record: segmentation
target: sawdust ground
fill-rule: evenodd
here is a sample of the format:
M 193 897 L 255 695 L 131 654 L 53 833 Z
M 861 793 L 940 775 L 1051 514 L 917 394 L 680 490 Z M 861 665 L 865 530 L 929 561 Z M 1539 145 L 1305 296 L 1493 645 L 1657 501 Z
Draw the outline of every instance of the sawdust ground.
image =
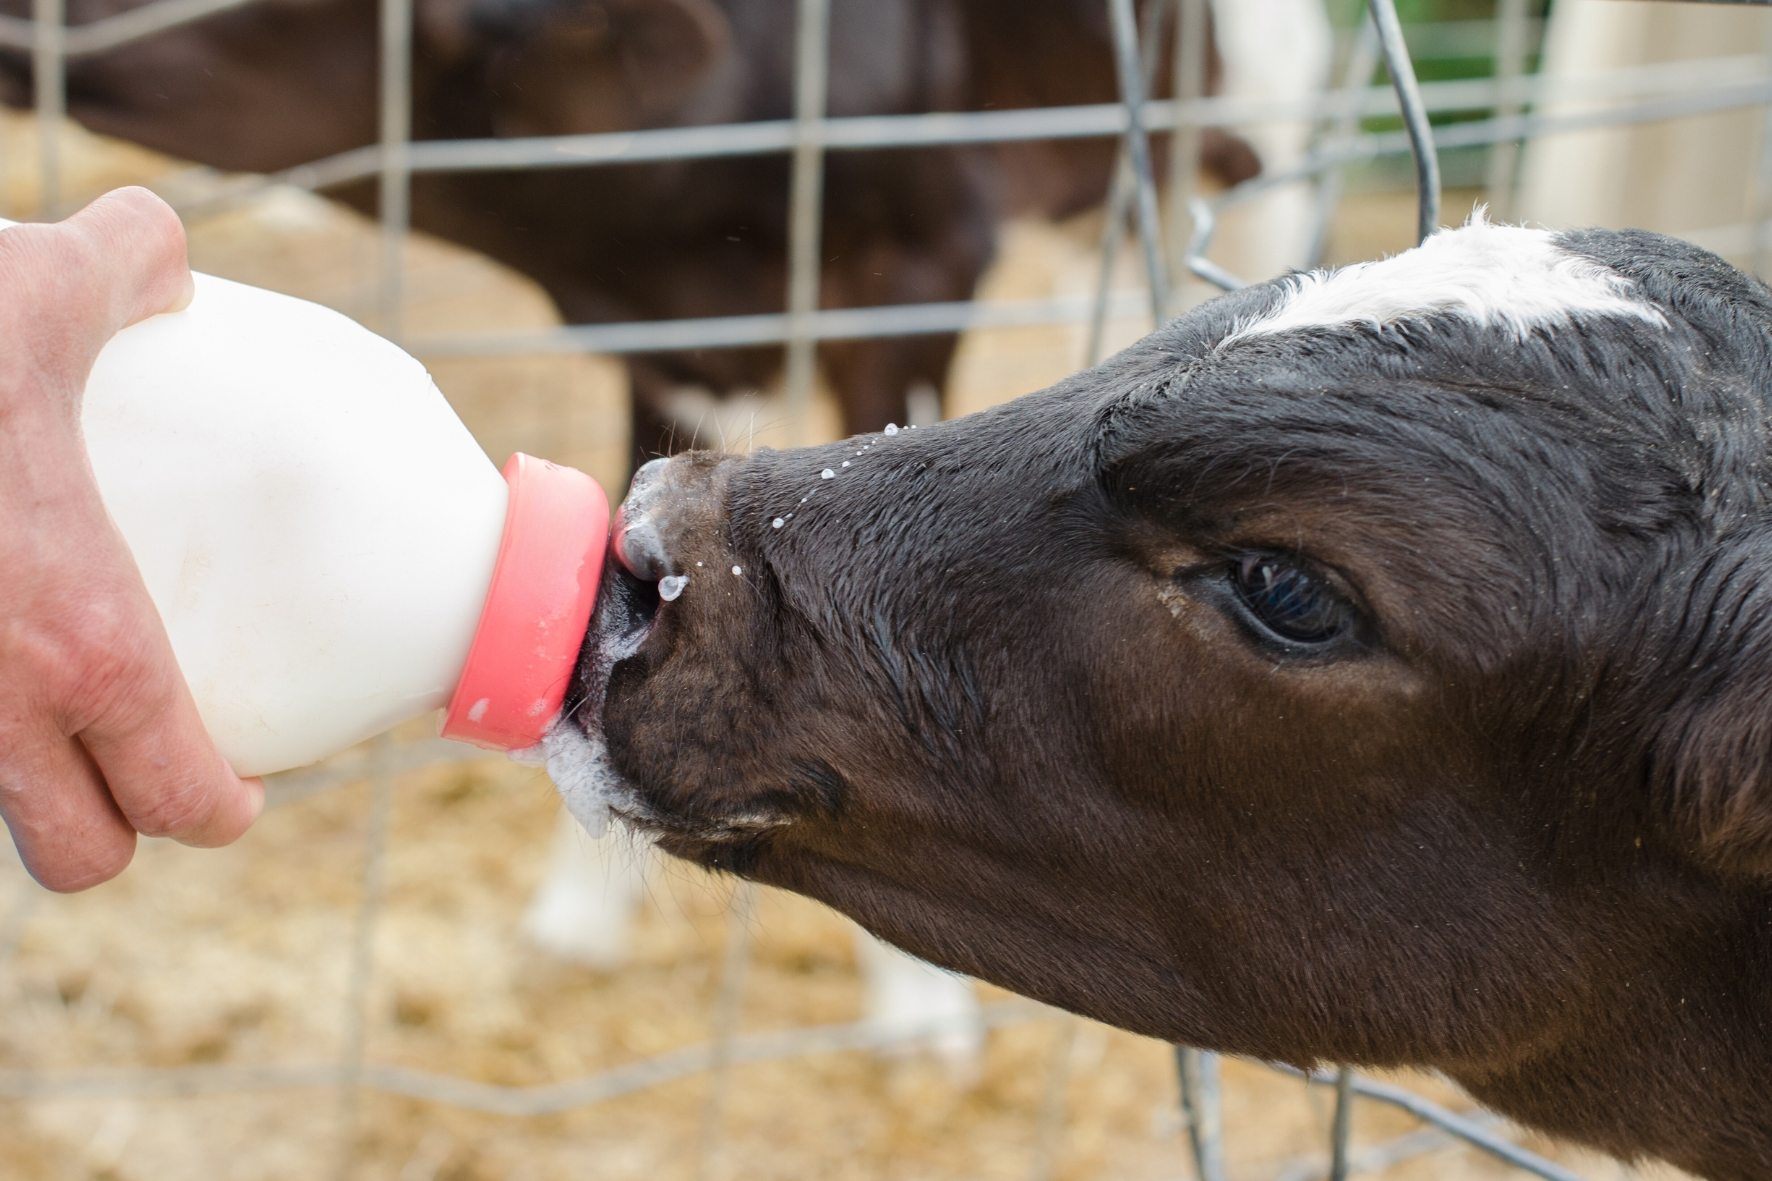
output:
M 956 1081 L 934 1062 L 842 1052 L 734 1069 L 709 1139 L 709 1075 L 697 1075 L 587 1109 L 539 1119 L 498 1118 L 367 1092 L 342 1097 L 336 1090 L 0 1101 L 0 1176 L 59 1181 L 352 1178 L 421 1181 L 686 1178 L 1179 1178 L 1188 1175 L 1168 1046 L 1081 1021 L 1070 1039 L 1053 1016 L 994 1031 L 977 1082 Z M 15 861 L 0 868 L 0 1071 L 327 1061 L 345 1042 L 348 956 L 363 880 L 369 789 L 361 783 L 275 808 L 235 847 L 205 852 L 149 840 L 121 879 L 75 898 L 52 897 L 32 887 Z M 708 1039 L 730 918 L 731 884 L 679 865 L 656 879 L 638 926 L 633 964 L 604 974 L 548 960 L 521 941 L 517 920 L 539 877 L 558 805 L 545 778 L 497 759 L 403 774 L 398 781 L 365 1035 L 368 1059 L 507 1085 L 559 1081 Z M 624 477 L 626 413 L 623 371 L 609 358 L 550 356 L 434 363 L 438 383 L 496 462 L 518 448 L 581 466 L 615 489 Z M 195 267 L 321 301 L 373 323 L 377 289 L 375 228 L 321 200 L 285 189 L 189 225 Z M 805 899 L 765 890 L 750 928 L 753 954 L 738 1025 L 744 1033 L 857 1018 L 863 997 L 844 920 Z M 471 253 L 416 235 L 407 262 L 404 331 L 415 337 L 549 326 L 554 312 L 534 286 Z M 1266 1181 L 1322 1150 L 1329 1100 L 1251 1063 L 1227 1062 L 1225 1104 L 1232 1177 Z M 1083 362 L 1083 331 L 1060 328 L 971 333 L 956 359 L 953 412 L 972 411 L 1060 379 Z M 1008 299 L 1090 289 L 1096 228 L 1087 217 L 1070 226 L 1012 225 L 983 294 Z M 69 129 L 66 191 L 74 201 L 123 183 L 163 180 L 175 163 Z M 1378 195 L 1348 202 L 1331 247 L 1339 260 L 1408 246 L 1409 197 Z M 0 116 L 1 196 L 13 214 L 36 204 L 30 119 Z M 1455 1146 L 1375 1175 L 1396 1181 L 1472 1181 L 1521 1175 Z M 1406 1115 L 1364 1104 L 1355 1122 L 1358 1143 L 1377 1143 L 1417 1128 Z M 1062 1126 L 1048 1160 L 1037 1117 L 1065 1044 Z M 1592 1178 L 1622 1176 L 1617 1165 L 1538 1143 Z M 758 443 L 779 429 L 778 406 L 761 393 L 747 412 L 761 422 Z M 1462 1107 L 1450 1087 L 1415 1076 L 1409 1084 Z M 1144 325 L 1112 325 L 1109 348 L 1130 342 Z

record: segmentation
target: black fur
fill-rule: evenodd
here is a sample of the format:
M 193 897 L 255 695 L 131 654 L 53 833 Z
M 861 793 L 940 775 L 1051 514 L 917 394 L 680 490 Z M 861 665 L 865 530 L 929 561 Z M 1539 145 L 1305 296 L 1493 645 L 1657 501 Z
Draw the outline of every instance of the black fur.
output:
M 1627 279 L 1668 321 L 1586 314 L 1526 336 L 1441 313 L 1389 325 L 1315 327 L 1219 344 L 1235 324 L 1281 297 L 1272 284 L 1214 301 L 1060 387 L 943 426 L 801 451 L 673 461 L 653 510 L 689 589 L 668 605 L 608 696 L 601 717 L 616 767 L 640 792 L 667 849 L 824 899 L 915 954 L 1151 1036 L 1265 1059 L 1436 1067 L 1512 1118 L 1625 1156 L 1654 1155 L 1719 1181 L 1772 1176 L 1772 537 L 1766 472 L 1772 307 L 1766 288 L 1691 246 L 1649 234 L 1590 231 L 1560 241 Z M 1332 645 L 1299 647 L 1262 630 L 1229 579 L 1239 554 L 1303 563 L 1346 602 L 1352 624 Z M 775 824 L 734 839 L 708 838 L 708 818 L 765 812 Z M 798 769 L 817 761 L 845 785 L 834 808 Z

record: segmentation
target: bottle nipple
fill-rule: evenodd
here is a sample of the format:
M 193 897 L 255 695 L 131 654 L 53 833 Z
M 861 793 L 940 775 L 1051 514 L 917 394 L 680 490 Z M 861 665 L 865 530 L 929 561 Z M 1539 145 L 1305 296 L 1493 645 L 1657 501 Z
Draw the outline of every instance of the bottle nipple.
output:
M 513 750 L 537 745 L 564 703 L 589 623 L 602 570 L 610 517 L 606 496 L 591 476 L 517 452 L 502 469 L 509 491 L 504 529 L 491 583 L 469 654 L 442 724 L 442 736 L 492 749 Z

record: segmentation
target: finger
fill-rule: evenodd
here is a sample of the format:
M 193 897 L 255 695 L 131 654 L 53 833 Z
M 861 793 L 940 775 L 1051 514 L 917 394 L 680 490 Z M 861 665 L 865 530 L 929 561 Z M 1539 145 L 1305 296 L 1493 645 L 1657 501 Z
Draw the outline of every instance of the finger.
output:
M 124 816 L 141 834 L 170 837 L 188 845 L 213 846 L 229 844 L 248 829 L 263 808 L 264 793 L 262 780 L 242 781 L 226 763 L 210 738 L 166 645 L 163 662 L 156 662 L 153 672 L 135 672 L 99 717 L 79 732 L 78 737 L 95 762 Z
M 189 304 L 194 288 L 187 258 L 187 245 L 184 229 L 175 211 L 163 200 L 145 188 L 133 186 L 106 193 L 56 227 L 79 240 L 88 252 L 100 282 L 111 297 L 111 332 L 161 312 L 180 310 Z
M 0 395 L 29 389 L 34 406 L 63 416 L 78 415 L 79 397 L 94 358 L 117 331 L 150 315 L 188 304 L 192 289 L 182 226 L 168 205 L 143 189 L 124 189 L 105 195 L 62 223 L 13 226 L 0 233 L 0 287 L 9 297 L 0 303 Z
M 71 892 L 86 889 L 118 875 L 132 860 L 136 834 L 117 806 L 93 762 L 80 744 L 53 732 L 16 738 L 9 735 L 4 761 L 0 761 L 0 811 L 26 868 L 39 883 L 52 891 Z
M 167 836 L 188 844 L 209 846 L 230 843 L 248 828 L 262 807 L 262 787 L 248 786 L 229 767 L 205 729 L 156 610 L 137 577 L 109 597 L 92 599 L 82 610 L 80 624 L 58 659 L 77 679 L 59 691 L 62 732 L 76 737 L 93 759 L 124 816 L 143 835 Z

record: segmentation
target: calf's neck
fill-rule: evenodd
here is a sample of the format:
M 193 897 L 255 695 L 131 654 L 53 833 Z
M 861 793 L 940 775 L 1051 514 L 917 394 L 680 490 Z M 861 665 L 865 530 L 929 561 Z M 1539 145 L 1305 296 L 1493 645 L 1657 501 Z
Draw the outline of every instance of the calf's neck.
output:
M 550 741 L 552 771 L 580 815 L 608 806 L 679 856 L 820 898 L 915 954 L 1089 1016 L 1163 1039 L 1272 1060 L 1437 1067 L 1507 1116 L 1623 1156 L 1661 1156 L 1708 1178 L 1772 1176 L 1772 528 L 1768 513 L 1772 298 L 1765 287 L 1694 247 L 1643 232 L 1548 233 L 1473 223 L 1387 261 L 1286 279 L 1217 299 L 1062 385 L 971 418 L 805 450 L 656 460 L 636 477 L 570 718 Z

